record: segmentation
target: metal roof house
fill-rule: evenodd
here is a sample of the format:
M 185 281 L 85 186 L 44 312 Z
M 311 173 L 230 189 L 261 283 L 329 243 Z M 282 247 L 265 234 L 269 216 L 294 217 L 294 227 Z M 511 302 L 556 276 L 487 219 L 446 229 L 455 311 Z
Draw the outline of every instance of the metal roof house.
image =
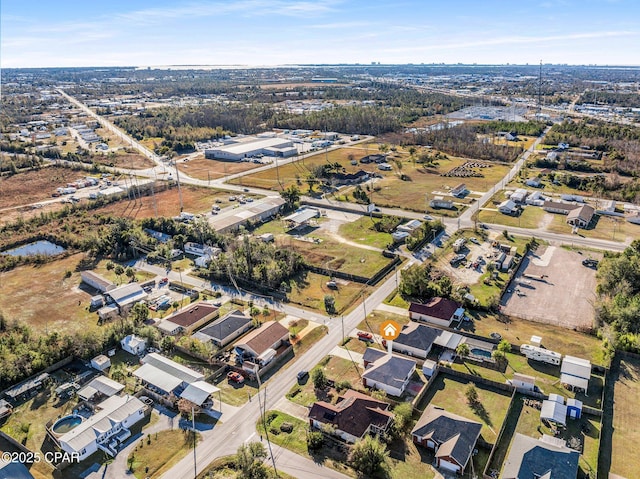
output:
M 173 393 L 179 394 L 187 385 L 197 381 L 204 381 L 204 375 L 156 353 L 152 353 L 145 356 L 141 361 L 143 365 L 132 373 L 153 391 L 163 395 L 169 395 Z
M 136 303 L 146 299 L 148 295 L 138 283 L 133 282 L 125 284 L 108 291 L 105 295 L 111 299 L 113 303 L 117 306 L 120 314 L 122 314 L 127 311 Z

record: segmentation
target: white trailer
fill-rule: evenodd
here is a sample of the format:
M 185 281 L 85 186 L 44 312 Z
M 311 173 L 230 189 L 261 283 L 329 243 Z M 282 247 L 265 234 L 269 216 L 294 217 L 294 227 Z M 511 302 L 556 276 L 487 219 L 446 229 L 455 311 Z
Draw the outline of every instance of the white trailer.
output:
M 561 359 L 561 354 L 544 348 L 534 346 L 527 344 L 525 344 L 520 346 L 520 352 L 529 359 L 555 365 L 560 365 Z

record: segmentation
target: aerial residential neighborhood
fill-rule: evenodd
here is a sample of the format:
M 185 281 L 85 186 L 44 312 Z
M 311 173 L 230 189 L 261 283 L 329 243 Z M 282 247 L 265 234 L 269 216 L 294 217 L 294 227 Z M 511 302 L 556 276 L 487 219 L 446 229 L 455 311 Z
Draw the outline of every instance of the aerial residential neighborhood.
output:
M 0 479 L 353 478 L 396 479 L 634 479 L 640 477 L 638 394 L 640 389 L 640 73 L 634 44 L 640 12 L 634 2 L 554 2 L 505 6 L 494 1 L 382 6 L 380 2 L 147 2 L 92 4 L 3 2 L 0 137 Z

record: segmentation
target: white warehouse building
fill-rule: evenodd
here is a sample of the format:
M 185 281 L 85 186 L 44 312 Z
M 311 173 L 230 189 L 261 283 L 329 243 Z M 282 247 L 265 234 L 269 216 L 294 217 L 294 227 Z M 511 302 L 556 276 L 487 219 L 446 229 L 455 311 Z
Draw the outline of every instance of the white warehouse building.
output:
M 205 158 L 232 161 L 237 161 L 258 155 L 263 155 L 279 157 L 288 157 L 296 155 L 298 152 L 292 141 L 285 138 L 243 138 L 239 140 L 234 140 L 222 146 L 205 150 Z

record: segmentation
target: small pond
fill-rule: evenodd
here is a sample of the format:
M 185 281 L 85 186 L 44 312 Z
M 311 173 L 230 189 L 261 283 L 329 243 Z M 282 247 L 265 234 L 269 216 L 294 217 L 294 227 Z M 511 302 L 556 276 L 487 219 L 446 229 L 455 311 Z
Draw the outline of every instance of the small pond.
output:
M 55 244 L 45 240 L 42 240 L 24 245 L 13 249 L 1 252 L 2 255 L 21 256 L 31 256 L 39 254 L 49 256 L 53 256 L 64 252 L 67 250 L 61 246 Z

